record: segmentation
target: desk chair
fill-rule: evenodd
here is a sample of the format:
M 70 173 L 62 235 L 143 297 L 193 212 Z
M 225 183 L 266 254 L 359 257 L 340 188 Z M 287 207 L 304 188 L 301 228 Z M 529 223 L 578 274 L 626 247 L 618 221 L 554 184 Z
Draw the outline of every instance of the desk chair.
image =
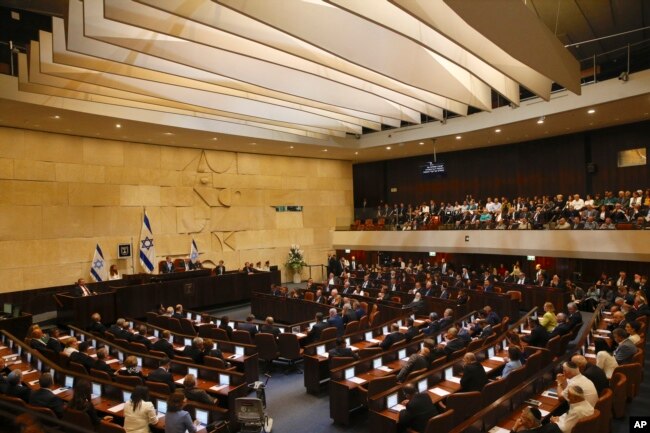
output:
M 270 433 L 272 428 L 273 420 L 264 413 L 264 409 L 261 400 L 257 398 L 237 398 L 235 401 L 235 412 L 237 420 L 241 425 L 241 433 L 259 433 L 261 432 Z

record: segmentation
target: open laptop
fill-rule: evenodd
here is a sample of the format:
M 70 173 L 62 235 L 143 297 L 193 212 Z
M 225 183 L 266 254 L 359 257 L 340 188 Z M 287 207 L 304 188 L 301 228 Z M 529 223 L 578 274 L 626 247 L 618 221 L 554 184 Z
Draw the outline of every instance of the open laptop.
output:
M 195 417 L 197 421 L 199 421 L 200 425 L 203 426 L 207 426 L 208 424 L 209 414 L 208 410 L 198 409 L 199 408 L 195 409 Z

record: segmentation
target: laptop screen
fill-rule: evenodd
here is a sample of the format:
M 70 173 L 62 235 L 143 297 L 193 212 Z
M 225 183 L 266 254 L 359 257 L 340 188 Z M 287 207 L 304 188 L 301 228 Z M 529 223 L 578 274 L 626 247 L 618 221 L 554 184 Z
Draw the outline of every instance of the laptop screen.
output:
M 123 391 L 123 400 L 125 403 L 129 401 L 130 401 L 131 397 L 131 392 L 129 391 Z
M 191 312 L 187 312 L 186 314 L 186 318 L 191 320 L 192 316 Z
M 167 410 L 167 402 L 164 400 L 160 400 L 160 399 L 155 403 L 157 403 L 156 406 L 158 412 L 164 414 L 166 414 Z
M 489 349 L 488 347 L 487 356 L 489 358 L 491 358 L 495 356 L 495 351 L 494 347 L 490 347 Z
M 373 339 L 372 331 L 367 331 L 365 334 L 365 340 L 368 341 L 372 339 Z
M 355 376 L 355 371 L 354 367 L 350 367 L 350 368 L 345 369 L 345 379 L 349 379 Z
M 381 367 L 382 363 L 382 359 L 380 358 L 376 358 L 374 359 L 373 360 L 373 368 L 376 369 L 380 367 Z
M 398 358 L 401 359 L 402 359 L 406 357 L 406 349 L 402 349 L 398 351 Z
M 386 327 L 385 325 L 382 329 L 383 334 L 388 334 L 389 332 L 387 325 Z
M 153 335 L 157 338 L 159 337 L 159 331 L 158 329 L 154 329 L 153 331 Z
M 199 421 L 201 425 L 207 425 L 208 423 L 208 418 L 209 412 L 205 410 L 200 409 L 196 408 L 198 409 L 195 409 L 196 420 L 198 420 Z
M 196 378 L 198 378 L 198 368 L 189 367 L 188 370 L 188 374 L 190 374 L 194 376 Z
M 67 388 L 72 388 L 74 383 L 74 377 L 72 376 L 67 376 L 66 374 L 65 379 L 64 386 Z
M 235 354 L 238 356 L 244 356 L 245 354 L 245 348 L 242 346 L 235 346 Z
M 102 395 L 101 390 L 101 384 L 96 383 L 92 383 L 92 394 L 94 397 L 98 397 Z
M 190 338 L 185 338 L 184 341 L 184 345 L 187 346 L 191 346 L 192 342 L 192 339 Z
M 387 396 L 386 404 L 387 408 L 391 408 L 397 405 L 398 403 L 398 393 L 394 393 Z
M 219 383 L 222 385 L 229 385 L 230 383 L 230 376 L 226 374 L 219 374 Z
M 292 333 L 297 334 L 298 332 L 299 334 L 301 330 L 300 326 L 295 326 L 290 329 L 292 329 Z
M 317 354 L 320 355 L 324 354 L 326 352 L 326 348 L 325 345 L 318 345 L 316 349 Z
M 144 358 L 140 357 L 135 358 L 137 359 L 137 366 L 141 368 L 143 365 L 143 359 Z
M 449 378 L 453 377 L 453 367 L 447 367 L 449 368 L 445 369 L 445 378 L 447 379 L 451 379 Z
M 427 379 L 423 379 L 418 382 L 418 390 L 419 392 L 423 392 L 427 389 L 428 383 L 427 384 Z

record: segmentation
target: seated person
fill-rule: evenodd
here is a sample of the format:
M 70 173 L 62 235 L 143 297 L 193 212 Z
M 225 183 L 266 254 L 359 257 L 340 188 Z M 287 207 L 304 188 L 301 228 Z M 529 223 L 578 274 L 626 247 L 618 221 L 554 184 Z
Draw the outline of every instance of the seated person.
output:
M 39 326 L 39 328 L 35 328 L 32 332 L 30 341 L 29 342 L 31 348 L 35 349 L 40 351 L 47 348 L 47 339 L 44 335 L 42 330 Z
M 219 324 L 218 328 L 223 329 L 227 334 L 229 339 L 233 338 L 232 337 L 233 328 L 229 325 L 229 317 L 227 316 L 222 316 L 220 320 L 220 324 Z
M 68 356 L 68 357 L 73 353 L 78 351 L 79 342 L 76 338 L 72 337 L 73 338 L 69 338 L 66 342 L 66 346 L 62 353 L 63 353 L 64 356 Z
M 94 368 L 96 362 L 93 358 L 88 355 L 88 349 L 90 345 L 90 341 L 84 341 L 78 344 L 78 350 L 70 354 L 69 358 L 71 362 L 76 362 L 80 364 L 85 367 L 86 371 L 89 372 L 91 368 Z
M 173 313 L 171 317 L 179 319 L 185 318 L 186 317 L 183 311 L 183 307 L 182 304 L 177 304 Z
M 531 318 L 529 320 L 530 325 L 532 328 L 531 333 L 520 338 L 529 345 L 532 346 L 544 348 L 549 340 L 549 333 L 543 325 L 539 323 L 539 319 Z
M 571 433 L 577 422 L 581 419 L 589 416 L 594 413 L 594 407 L 587 401 L 586 401 L 583 389 L 578 385 L 570 385 L 568 388 L 567 400 L 569 404 L 569 408 L 568 412 L 558 417 L 552 417 L 550 421 L 558 426 L 562 433 Z
M 253 314 L 249 314 L 246 318 L 246 322 L 242 323 L 238 323 L 236 326 L 236 329 L 241 330 L 248 331 L 251 335 L 253 338 L 258 331 L 258 330 L 257 326 L 253 323 L 253 320 L 255 320 L 255 316 Z
M 359 357 L 358 353 L 354 352 L 351 348 L 346 347 L 346 339 L 339 337 L 336 341 L 336 346 L 332 349 L 328 351 L 330 359 L 338 357 L 350 357 L 356 359 L 360 358 Z
M 97 293 L 91 290 L 86 286 L 86 282 L 84 278 L 79 278 L 75 284 L 72 291 L 72 295 L 78 297 L 89 296 Z
M 175 392 L 176 386 L 172 373 L 169 372 L 170 364 L 171 362 L 169 358 L 165 357 L 160 360 L 158 368 L 150 372 L 147 378 L 148 381 L 158 382 L 165 383 L 169 386 L 170 392 Z
M 189 400 L 203 403 L 208 404 L 216 404 L 216 399 L 207 394 L 205 390 L 196 387 L 196 379 L 194 375 L 190 374 L 185 376 L 183 383 L 185 397 Z
M 478 362 L 474 353 L 470 352 L 464 355 L 463 360 L 463 375 L 460 382 L 461 387 L 459 391 L 460 392 L 481 391 L 488 382 L 487 375 L 482 365 Z
M 419 328 L 418 328 L 413 324 L 415 323 L 414 318 L 410 317 L 408 318 L 407 319 L 407 330 L 405 334 L 405 338 L 407 342 L 410 341 L 419 334 Z
M 424 432 L 429 419 L 435 416 L 439 413 L 427 392 L 418 393 L 415 385 L 410 383 L 401 388 L 406 398 L 402 403 L 406 408 L 399 412 L 398 427 L 401 429 L 409 428 L 417 432 Z
M 561 433 L 561 431 L 557 425 L 558 424 L 552 423 L 542 424 L 542 415 L 540 410 L 536 407 L 526 406 L 523 410 L 521 414 L 517 419 L 510 432 L 520 433 Z
M 430 364 L 428 360 L 429 354 L 429 349 L 423 346 L 420 351 L 415 353 L 411 355 L 406 363 L 402 368 L 397 375 L 397 381 L 401 383 L 405 381 L 411 372 L 419 370 L 428 368 Z
M 152 349 L 152 344 L 151 340 L 147 338 L 147 327 L 144 325 L 140 325 L 138 328 L 138 332 L 137 334 L 133 334 L 131 341 L 143 344 L 146 348 L 148 350 Z
M 47 348 L 54 351 L 56 353 L 61 353 L 64 349 L 62 344 L 59 339 L 60 335 L 60 330 L 57 328 L 52 328 L 49 332 L 49 337 L 47 341 Z
M 522 366 L 521 359 L 521 350 L 516 346 L 508 346 L 508 358 L 500 377 L 504 378 L 507 377 L 512 371 Z
M 440 330 L 438 314 L 435 312 L 431 312 L 428 319 L 425 320 L 425 325 L 421 328 L 423 333 L 427 335 L 431 335 L 434 334 Z
M 100 423 L 100 419 L 91 400 L 91 384 L 87 380 L 79 378 L 76 381 L 73 388 L 73 395 L 67 406 L 69 408 L 83 412 L 87 414 L 91 422 L 96 429 Z
M 307 337 L 307 344 L 313 343 L 319 341 L 323 330 L 330 326 L 323 320 L 323 312 L 318 312 L 315 316 L 315 322 L 309 331 Z
M 58 418 L 63 417 L 64 407 L 64 402 L 49 389 L 53 383 L 52 375 L 48 371 L 41 374 L 39 381 L 39 389 L 32 391 L 29 400 L 30 405 L 47 408 L 53 411 Z
M 329 313 L 329 317 L 327 320 L 328 327 L 337 327 L 337 336 L 342 336 L 344 333 L 345 327 L 342 319 L 337 312 L 336 308 L 330 308 Z
M 383 350 L 387 350 L 393 345 L 401 341 L 405 340 L 405 335 L 399 331 L 399 326 L 397 323 L 393 323 L 390 327 L 390 332 L 383 340 L 379 345 Z
M 11 397 L 16 397 L 22 399 L 25 403 L 29 403 L 30 398 L 31 394 L 31 390 L 29 387 L 22 383 L 22 371 L 19 369 L 14 369 L 7 377 L 7 385 L 6 389 L 5 394 Z
M 273 334 L 276 339 L 277 340 L 281 332 L 280 329 L 275 326 L 274 325 L 274 321 L 273 317 L 269 316 L 265 319 L 265 323 L 259 327 L 259 332 Z
M 201 364 L 203 363 L 204 349 L 204 342 L 202 337 L 196 337 L 192 340 L 192 344 L 189 346 L 185 346 L 181 354 L 183 357 L 191 358 L 194 363 Z
M 93 313 L 91 316 L 91 323 L 88 327 L 87 330 L 92 333 L 95 333 L 103 336 L 106 330 L 106 326 L 105 325 L 101 323 L 101 317 L 99 313 Z
M 458 337 L 458 328 L 452 327 L 447 330 L 445 337 L 446 344 L 438 344 L 435 349 L 435 355 L 434 360 L 442 356 L 446 356 L 447 357 L 451 355 L 455 352 L 464 348 L 466 343 L 462 339 Z
M 138 363 L 136 356 L 130 354 L 124 361 L 123 365 L 123 369 L 118 370 L 118 375 L 127 376 L 134 376 L 139 377 L 144 380 L 145 378 L 141 371 L 140 367 L 137 365 Z
M 103 371 L 111 375 L 115 374 L 115 370 L 112 369 L 106 362 L 107 357 L 108 355 L 108 351 L 106 347 L 102 347 L 96 351 L 97 359 L 94 364 L 92 368 L 99 371 Z
M 171 334 L 169 330 L 165 330 L 161 332 L 161 337 L 155 342 L 151 345 L 151 350 L 159 351 L 164 353 L 171 359 L 173 359 L 175 353 L 174 352 L 173 346 L 169 341 Z
M 632 362 L 634 356 L 638 350 L 636 346 L 629 338 L 629 336 L 625 330 L 621 328 L 617 328 L 612 332 L 612 336 L 617 344 L 618 345 L 614 352 L 614 356 L 619 366 L 620 365 L 626 364 Z

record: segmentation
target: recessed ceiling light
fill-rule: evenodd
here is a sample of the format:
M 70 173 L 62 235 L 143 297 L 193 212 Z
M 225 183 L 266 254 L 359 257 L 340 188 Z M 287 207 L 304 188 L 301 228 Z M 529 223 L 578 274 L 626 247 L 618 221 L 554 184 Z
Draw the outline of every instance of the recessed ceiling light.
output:
M 424 145 L 424 142 L 419 142 L 419 145 Z
M 217 137 L 213 137 L 212 139 L 213 141 L 217 141 L 219 139 Z
M 288 148 L 293 149 L 294 149 L 294 146 L 291 146 Z
M 594 109 L 590 109 L 586 112 L 588 112 L 588 114 L 593 114 L 597 111 Z
M 257 145 L 257 143 L 255 142 L 250 142 L 252 143 L 248 143 L 253 146 Z
M 122 125 L 118 123 L 114 126 L 119 129 L 120 127 L 121 129 Z
M 496 128 L 495 133 L 500 133 L 501 131 L 501 129 L 497 129 Z
M 55 115 L 54 114 L 53 119 L 58 119 L 56 120 L 60 119 L 60 116 L 59 115 Z
M 386 149 L 387 150 L 391 150 L 391 146 L 387 146 Z
M 171 132 L 164 132 L 166 133 L 162 133 L 167 136 L 170 136 L 175 135 Z
M 359 152 L 357 151 L 356 150 L 355 155 L 358 155 Z
M 540 117 L 537 121 L 537 124 L 543 124 L 545 120 L 545 116 Z
M 455 137 L 457 139 L 455 140 L 460 140 L 462 138 L 460 135 Z
M 327 149 L 323 149 L 323 152 L 327 152 L 329 150 Z

